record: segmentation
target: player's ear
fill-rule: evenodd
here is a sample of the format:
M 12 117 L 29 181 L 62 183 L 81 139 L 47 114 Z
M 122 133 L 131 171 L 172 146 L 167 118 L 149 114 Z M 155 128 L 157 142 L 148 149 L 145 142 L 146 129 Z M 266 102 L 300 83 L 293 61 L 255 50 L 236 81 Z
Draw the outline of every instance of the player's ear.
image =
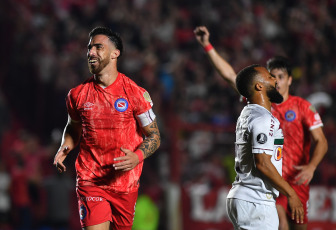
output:
M 111 59 L 117 59 L 120 55 L 120 50 L 116 49 L 113 49 L 111 53 Z
M 261 91 L 263 88 L 263 84 L 262 83 L 258 81 L 258 82 L 255 83 L 255 87 L 254 85 L 256 91 Z
M 292 83 L 292 78 L 293 80 L 292 76 L 288 76 L 288 85 L 289 87 Z

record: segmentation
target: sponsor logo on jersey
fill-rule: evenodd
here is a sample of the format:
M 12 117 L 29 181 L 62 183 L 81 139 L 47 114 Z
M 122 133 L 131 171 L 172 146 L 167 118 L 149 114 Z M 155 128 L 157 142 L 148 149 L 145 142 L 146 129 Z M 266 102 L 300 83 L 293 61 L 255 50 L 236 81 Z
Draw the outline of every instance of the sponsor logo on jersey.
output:
M 261 133 L 257 135 L 257 141 L 259 144 L 263 144 L 267 142 L 267 138 L 266 134 L 262 133 Z
M 120 98 L 116 100 L 114 104 L 115 109 L 120 112 L 123 112 L 127 110 L 128 108 L 128 102 L 127 100 L 123 98 Z
M 291 122 L 292 121 L 296 118 L 296 113 L 294 111 L 290 110 L 285 113 L 285 118 L 286 120 Z
M 92 108 L 94 105 L 94 104 L 90 102 L 86 102 L 84 105 L 84 110 L 92 110 Z
M 79 213 L 80 217 L 81 221 L 82 220 L 86 217 L 87 213 L 87 211 L 84 205 L 82 204 L 80 207 Z
M 281 160 L 283 155 L 282 152 L 282 148 L 281 147 L 277 147 L 276 150 L 275 155 L 274 156 L 276 161 L 277 161 Z
M 91 201 L 96 202 L 103 201 L 103 198 L 101 197 L 93 197 L 89 196 L 91 197 L 81 197 L 80 199 L 83 201 Z
M 269 136 L 273 136 L 274 130 L 274 126 L 275 122 L 272 118 L 271 120 L 271 124 L 270 127 Z

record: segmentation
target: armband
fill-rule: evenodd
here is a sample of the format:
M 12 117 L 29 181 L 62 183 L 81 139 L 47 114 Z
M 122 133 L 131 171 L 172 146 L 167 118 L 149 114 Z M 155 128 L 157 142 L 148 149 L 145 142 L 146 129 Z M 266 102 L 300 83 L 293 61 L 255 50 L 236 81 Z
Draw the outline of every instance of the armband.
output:
M 156 116 L 155 115 L 152 109 L 151 109 L 146 112 L 139 115 L 137 115 L 137 119 L 139 123 L 140 123 L 142 127 L 144 127 L 148 125 L 153 122 Z

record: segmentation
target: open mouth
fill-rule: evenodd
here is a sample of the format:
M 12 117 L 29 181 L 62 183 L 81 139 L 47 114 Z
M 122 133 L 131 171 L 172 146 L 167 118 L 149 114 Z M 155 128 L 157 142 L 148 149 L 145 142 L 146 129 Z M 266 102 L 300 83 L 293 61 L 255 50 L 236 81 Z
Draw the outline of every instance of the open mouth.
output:
M 96 59 L 92 59 L 88 61 L 90 64 L 93 64 L 99 61 Z

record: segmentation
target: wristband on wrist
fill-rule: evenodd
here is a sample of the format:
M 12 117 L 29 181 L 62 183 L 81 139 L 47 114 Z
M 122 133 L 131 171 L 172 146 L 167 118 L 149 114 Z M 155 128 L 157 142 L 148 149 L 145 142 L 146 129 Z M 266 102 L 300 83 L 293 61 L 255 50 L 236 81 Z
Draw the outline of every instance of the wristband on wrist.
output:
M 213 49 L 212 43 L 211 45 L 210 43 L 204 47 L 205 52 L 208 52 Z
M 139 149 L 138 148 L 135 152 L 137 155 L 139 159 L 139 163 L 141 163 L 144 159 L 144 157 L 142 151 Z

